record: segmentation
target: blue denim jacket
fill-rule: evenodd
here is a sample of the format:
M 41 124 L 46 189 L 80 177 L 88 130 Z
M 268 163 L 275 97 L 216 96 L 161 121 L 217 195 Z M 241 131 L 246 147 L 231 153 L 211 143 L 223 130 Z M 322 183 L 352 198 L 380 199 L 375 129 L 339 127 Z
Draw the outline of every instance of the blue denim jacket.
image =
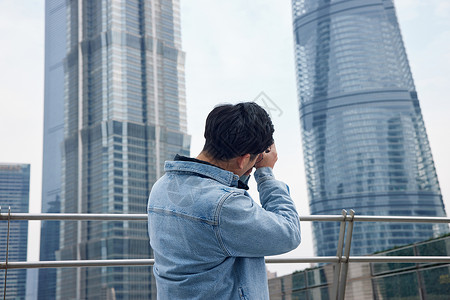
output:
M 271 168 L 265 167 L 256 170 L 254 174 L 256 179 L 262 207 L 256 204 L 245 190 L 238 187 L 238 176 L 230 172 L 206 163 L 200 163 L 193 161 L 166 161 L 165 166 L 166 174 L 155 183 L 150 194 L 148 205 L 148 227 L 151 246 L 154 252 L 155 264 L 153 269 L 157 285 L 158 299 L 269 299 L 268 287 L 264 256 L 284 253 L 296 248 L 300 242 L 300 222 L 287 185 L 275 179 Z

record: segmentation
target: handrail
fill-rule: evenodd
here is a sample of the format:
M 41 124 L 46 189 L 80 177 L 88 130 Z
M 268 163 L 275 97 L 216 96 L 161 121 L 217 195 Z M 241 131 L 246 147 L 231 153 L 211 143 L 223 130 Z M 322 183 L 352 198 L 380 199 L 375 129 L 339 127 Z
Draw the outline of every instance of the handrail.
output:
M 340 259 L 334 256 L 326 256 L 322 257 L 285 258 L 266 258 L 265 262 L 269 264 L 308 263 L 340 263 L 342 260 L 350 263 L 364 263 L 368 262 L 381 263 L 428 263 L 432 262 L 437 263 L 450 263 L 450 256 L 350 256 L 348 259 L 344 256 Z M 52 261 L 11 262 L 7 262 L 7 269 L 21 269 L 44 268 L 82 267 L 93 267 L 116 266 L 150 266 L 154 265 L 154 259 L 114 259 L 109 260 L 74 260 Z M 0 269 L 6 269 L 6 262 L 0 262 Z
M 146 214 L 103 214 L 81 213 L 11 213 L 10 220 L 66 220 L 81 221 L 85 220 L 94 221 L 109 221 L 119 220 L 142 221 L 147 221 L 148 215 Z M 361 216 L 356 215 L 352 218 L 350 215 L 346 216 L 338 215 L 304 215 L 299 217 L 300 221 L 324 221 L 337 222 L 341 221 L 368 222 L 394 222 L 417 223 L 450 223 L 450 217 L 421 217 L 399 216 Z M 0 212 L 0 220 L 8 220 L 8 215 Z
M 450 223 L 450 218 L 448 217 L 422 217 L 400 216 L 367 216 L 355 215 L 354 218 L 354 222 L 400 222 L 423 223 Z
M 80 213 L 40 213 L 36 214 L 30 213 L 11 213 L 11 220 L 62 220 L 85 221 L 110 221 L 119 220 L 142 221 L 147 221 L 148 215 L 146 214 L 102 214 Z M 0 214 L 0 220 L 6 220 L 8 216 Z

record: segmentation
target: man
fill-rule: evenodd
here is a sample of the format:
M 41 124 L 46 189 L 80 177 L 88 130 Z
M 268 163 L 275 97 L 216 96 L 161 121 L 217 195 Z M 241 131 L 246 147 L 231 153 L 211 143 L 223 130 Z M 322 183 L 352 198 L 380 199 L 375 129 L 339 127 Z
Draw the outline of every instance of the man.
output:
M 284 253 L 296 248 L 300 242 L 300 222 L 287 185 L 274 179 L 272 170 L 277 160 L 277 153 L 273 139 L 273 125 L 266 111 L 252 101 L 233 105 L 222 105 L 213 109 L 206 120 L 204 148 L 196 159 L 178 156 L 165 164 L 166 174 L 153 185 L 148 204 L 148 226 L 150 241 L 155 257 L 154 273 L 157 285 L 158 299 L 269 299 L 268 286 L 264 256 Z M 238 179 L 248 177 L 254 167 L 262 207 L 256 204 L 247 192 L 247 184 Z

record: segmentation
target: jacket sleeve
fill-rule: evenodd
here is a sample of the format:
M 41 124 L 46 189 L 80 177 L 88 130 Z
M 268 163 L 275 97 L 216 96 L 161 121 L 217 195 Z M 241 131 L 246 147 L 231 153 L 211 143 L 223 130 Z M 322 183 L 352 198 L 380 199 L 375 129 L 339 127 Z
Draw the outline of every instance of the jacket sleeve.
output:
M 226 254 L 230 256 L 257 257 L 281 254 L 294 249 L 299 245 L 301 240 L 300 227 L 300 221 L 294 204 L 289 194 L 289 190 L 286 184 L 274 178 L 271 168 L 265 167 L 256 170 L 255 174 L 262 207 L 256 204 L 248 194 L 232 193 L 225 198 L 218 214 L 217 236 L 222 247 Z

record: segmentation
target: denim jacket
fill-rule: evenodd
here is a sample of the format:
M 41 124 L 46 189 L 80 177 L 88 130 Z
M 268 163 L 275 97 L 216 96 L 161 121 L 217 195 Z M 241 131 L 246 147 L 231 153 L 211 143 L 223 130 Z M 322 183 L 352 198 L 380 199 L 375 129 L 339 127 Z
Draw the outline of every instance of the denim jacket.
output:
M 148 229 L 155 260 L 153 271 L 156 279 L 158 299 L 269 299 L 269 295 L 264 256 L 284 253 L 296 248 L 300 242 L 300 222 L 287 185 L 275 179 L 271 167 L 258 168 L 254 173 L 260 196 L 261 207 L 255 203 L 246 190 L 238 187 L 238 176 L 221 168 L 189 158 L 183 160 L 169 161 L 165 163 L 166 174 L 155 183 L 150 194 L 148 205 Z

